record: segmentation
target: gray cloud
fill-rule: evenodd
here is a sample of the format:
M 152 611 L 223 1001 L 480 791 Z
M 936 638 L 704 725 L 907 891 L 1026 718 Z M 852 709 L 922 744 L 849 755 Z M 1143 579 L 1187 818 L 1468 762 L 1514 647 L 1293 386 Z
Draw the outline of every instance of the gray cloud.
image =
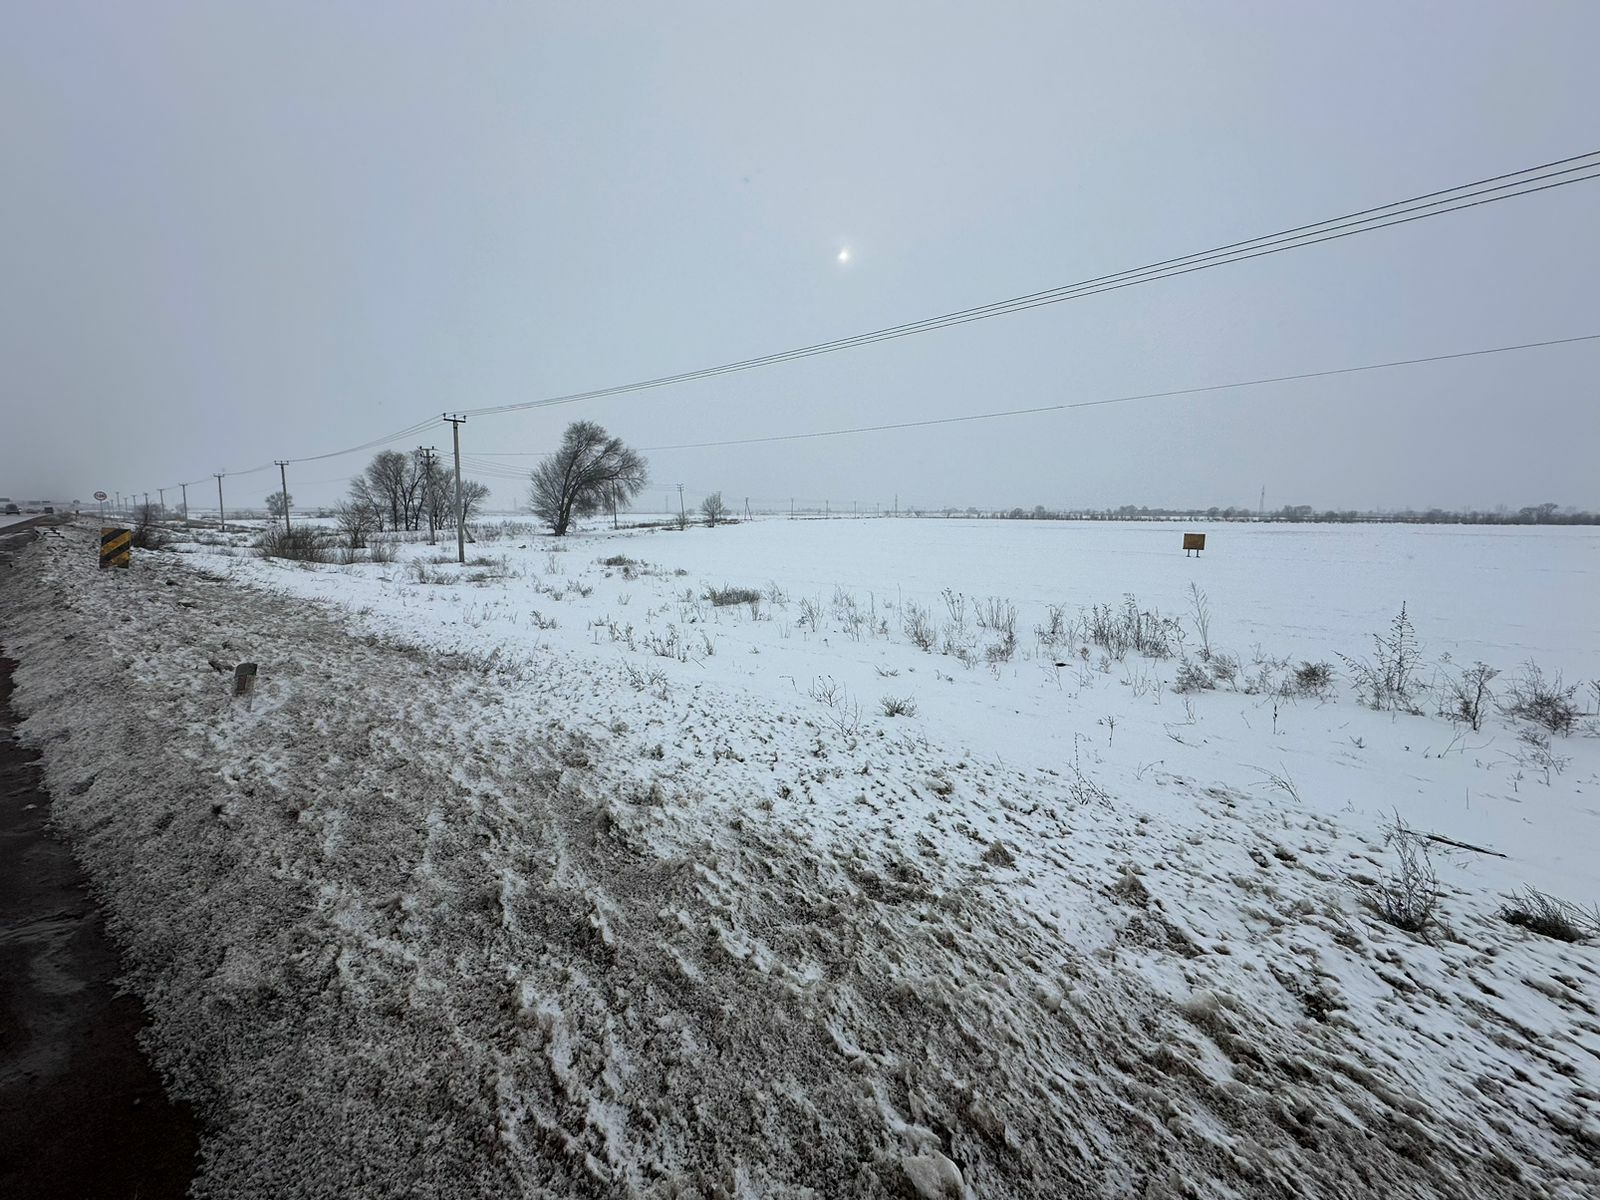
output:
M 9 167 L 0 198 L 0 346 L 7 386 L 0 492 L 57 495 L 146 488 L 352 444 L 441 411 L 523 400 L 761 354 L 1071 281 L 1592 148 L 1600 13 L 1589 5 L 1310 6 L 812 5 L 787 10 L 720 6 L 117 5 L 39 4 L 14 12 L 0 58 L 0 148 Z M 547 448 L 573 416 L 591 416 L 640 446 L 770 434 L 1153 390 L 1600 331 L 1598 182 L 1317 248 L 815 361 L 630 397 L 468 422 L 463 441 L 472 454 Z M 1320 505 L 1600 503 L 1592 459 L 1600 434 L 1593 345 L 1205 397 L 858 438 L 655 454 L 656 479 L 735 496 L 959 504 L 1254 503 L 1255 497 Z M 296 467 L 290 488 L 303 503 L 333 498 L 362 455 Z M 230 497 L 254 501 L 277 486 L 274 471 L 229 482 Z M 497 502 L 514 503 L 518 488 L 495 478 Z

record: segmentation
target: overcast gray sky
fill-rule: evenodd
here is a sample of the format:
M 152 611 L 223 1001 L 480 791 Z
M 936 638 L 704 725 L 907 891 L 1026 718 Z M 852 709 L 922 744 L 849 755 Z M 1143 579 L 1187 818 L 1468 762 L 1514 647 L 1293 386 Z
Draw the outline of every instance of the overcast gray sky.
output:
M 72 496 L 140 490 L 352 445 L 440 413 L 625 382 L 788 348 L 1065 283 L 1600 147 L 1600 6 L 1592 3 L 871 3 L 739 4 L 84 3 L 8 0 L 0 49 L 0 351 L 5 389 L 0 494 Z M 462 439 L 471 455 L 548 449 L 569 419 L 590 417 L 643 448 L 1051 403 L 1600 332 L 1600 180 L 1344 241 L 792 365 L 603 401 L 468 421 Z M 1145 404 L 802 443 L 651 454 L 655 508 L 672 484 L 744 498 L 952 504 L 1244 504 L 1370 505 L 1600 504 L 1600 342 L 1555 349 Z M 292 467 L 296 503 L 331 501 L 365 454 Z M 229 480 L 229 503 L 261 503 L 276 471 Z M 494 478 L 496 504 L 518 503 L 523 488 Z

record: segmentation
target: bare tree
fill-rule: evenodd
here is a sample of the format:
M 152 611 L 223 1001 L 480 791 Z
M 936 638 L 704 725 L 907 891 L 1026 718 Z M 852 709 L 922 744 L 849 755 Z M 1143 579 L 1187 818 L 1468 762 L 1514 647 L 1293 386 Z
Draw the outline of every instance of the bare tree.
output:
M 381 512 L 367 502 L 356 500 L 340 503 L 336 510 L 336 517 L 343 543 L 350 550 L 365 549 L 369 535 L 382 528 Z
M 167 539 L 158 528 L 159 506 L 147 503 L 135 509 L 135 522 L 131 542 L 134 547 L 144 549 L 159 549 L 167 544 Z
M 455 483 L 454 473 L 443 465 L 437 457 L 424 458 L 418 454 L 415 464 L 417 484 L 413 499 L 415 515 L 412 522 L 415 528 L 445 529 L 454 527 L 456 518 Z M 461 483 L 463 520 L 470 522 L 489 496 L 489 488 L 480 482 L 464 478 Z
M 377 453 L 362 475 L 353 482 L 351 491 L 352 501 L 368 503 L 380 511 L 390 528 L 396 530 L 415 529 L 422 514 L 422 500 L 423 468 L 416 456 L 390 450 Z
M 701 503 L 700 510 L 708 526 L 714 527 L 726 519 L 727 510 L 720 491 L 716 491 L 705 497 Z
M 488 486 L 476 480 L 463 479 L 461 486 L 461 513 L 463 522 L 471 521 L 487 499 L 490 491 Z M 448 523 L 453 524 L 455 512 L 451 511 Z M 453 493 L 454 486 L 452 477 L 450 488 Z
M 266 505 L 269 515 L 276 517 L 282 517 L 286 509 L 292 502 L 292 495 L 279 491 L 266 496 Z
M 624 503 L 637 495 L 648 481 L 648 465 L 645 459 L 592 421 L 578 421 L 568 426 L 559 449 L 531 473 L 530 503 L 534 512 L 547 523 L 556 537 L 566 534 L 573 518 L 593 515 L 609 503 Z

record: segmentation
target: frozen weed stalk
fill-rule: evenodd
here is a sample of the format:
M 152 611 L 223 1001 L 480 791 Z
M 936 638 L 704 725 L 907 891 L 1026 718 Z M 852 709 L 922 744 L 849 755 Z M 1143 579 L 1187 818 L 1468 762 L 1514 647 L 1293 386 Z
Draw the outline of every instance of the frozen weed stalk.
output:
M 1377 914 L 1389 924 L 1428 940 L 1436 921 L 1436 912 L 1440 897 L 1440 886 L 1423 838 L 1407 826 L 1396 812 L 1392 823 L 1385 829 L 1385 842 L 1396 854 L 1397 869 L 1370 892 L 1370 899 Z
M 1374 654 L 1371 659 L 1359 659 L 1340 654 L 1339 658 L 1346 664 L 1360 700 L 1375 710 L 1391 710 L 1417 715 L 1421 712 L 1416 699 L 1420 691 L 1420 651 L 1406 606 L 1403 602 L 1386 635 L 1373 634 Z

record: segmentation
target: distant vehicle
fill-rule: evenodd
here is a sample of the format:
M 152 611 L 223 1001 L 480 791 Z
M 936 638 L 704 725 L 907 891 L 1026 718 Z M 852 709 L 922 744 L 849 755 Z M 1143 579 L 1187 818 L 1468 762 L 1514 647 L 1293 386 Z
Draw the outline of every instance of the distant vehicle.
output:
M 51 505 L 45 505 L 42 511 L 46 514 L 55 514 L 55 508 Z
M 7 515 L 19 515 L 21 510 L 18 505 L 13 502 L 7 502 L 4 507 L 4 513 Z

